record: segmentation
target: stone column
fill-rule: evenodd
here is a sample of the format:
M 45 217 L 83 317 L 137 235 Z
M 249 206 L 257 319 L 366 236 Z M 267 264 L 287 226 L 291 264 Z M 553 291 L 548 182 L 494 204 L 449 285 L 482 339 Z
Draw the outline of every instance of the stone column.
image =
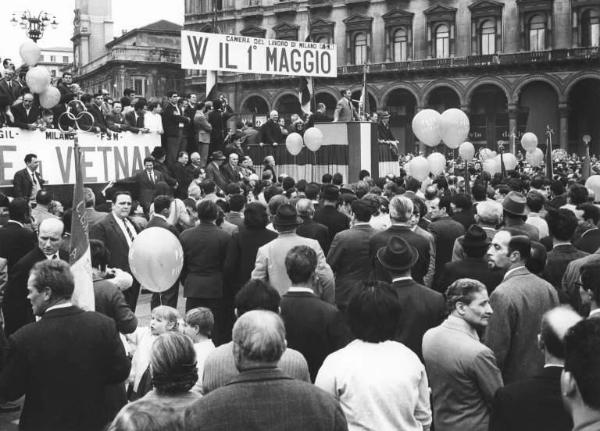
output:
M 509 129 L 509 133 L 510 151 L 512 154 L 516 154 L 516 140 L 518 135 L 517 130 L 518 125 L 517 123 L 518 107 L 516 103 L 508 103 L 508 113 L 509 123 L 508 125 Z
M 567 150 L 568 148 L 568 118 L 569 108 L 567 103 L 565 102 L 559 104 L 558 108 L 559 112 L 559 140 L 560 148 Z

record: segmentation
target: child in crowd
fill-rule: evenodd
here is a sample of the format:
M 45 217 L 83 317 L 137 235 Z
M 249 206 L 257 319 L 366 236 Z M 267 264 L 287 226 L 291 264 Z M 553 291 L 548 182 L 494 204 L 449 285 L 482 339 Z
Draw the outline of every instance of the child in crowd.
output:
M 128 392 L 130 400 L 134 400 L 140 398 L 152 389 L 149 367 L 151 350 L 154 340 L 160 335 L 170 331 L 177 331 L 180 315 L 176 309 L 168 306 L 158 306 L 152 310 L 150 327 L 139 328 L 132 334 L 127 336 L 130 345 L 130 349 L 133 350 L 132 364 L 129 379 L 129 388 Z
M 198 374 L 198 380 L 192 390 L 195 392 L 203 392 L 202 385 L 204 366 L 205 361 L 208 356 L 215 348 L 214 344 L 210 338 L 211 337 L 214 324 L 214 318 L 212 313 L 209 308 L 200 307 L 189 310 L 186 314 L 184 322 L 182 326 L 182 332 L 191 338 L 194 344 L 194 348 L 196 353 L 196 357 Z

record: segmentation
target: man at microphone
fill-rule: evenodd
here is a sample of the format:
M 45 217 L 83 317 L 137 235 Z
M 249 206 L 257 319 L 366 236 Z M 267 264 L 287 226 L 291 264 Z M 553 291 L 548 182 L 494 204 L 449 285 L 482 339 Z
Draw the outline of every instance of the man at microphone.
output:
M 352 103 L 351 95 L 351 91 L 348 89 L 342 91 L 342 98 L 338 102 L 336 108 L 334 112 L 334 122 L 339 122 L 358 121 L 359 117 L 357 112 Z

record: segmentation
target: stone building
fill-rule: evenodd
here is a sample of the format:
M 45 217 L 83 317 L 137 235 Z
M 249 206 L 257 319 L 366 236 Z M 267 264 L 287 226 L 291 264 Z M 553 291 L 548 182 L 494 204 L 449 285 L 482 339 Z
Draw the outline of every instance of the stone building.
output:
M 600 123 L 596 119 L 600 104 L 600 0 L 304 0 L 185 0 L 185 29 L 211 32 L 215 16 L 219 33 L 304 41 L 308 27 L 313 41 L 336 43 L 338 59 L 338 78 L 315 80 L 316 101 L 325 103 L 331 114 L 342 89 L 350 88 L 357 100 L 360 96 L 363 68 L 367 66 L 368 88 L 371 110 L 387 110 L 392 114 L 391 123 L 404 151 L 414 151 L 416 142 L 409 125 L 415 112 L 426 107 L 442 111 L 451 107 L 461 108 L 469 115 L 471 123 L 470 140 L 477 145 L 495 148 L 498 141 L 509 141 L 513 135 L 517 142 L 525 131 L 535 132 L 542 145 L 546 142 L 548 125 L 552 131 L 553 145 L 583 154 L 582 135 L 591 135 L 591 153 L 600 153 Z M 286 77 L 223 74 L 219 78 L 219 89 L 229 96 L 230 103 L 246 115 L 264 115 L 272 108 L 285 115 L 300 111 L 297 95 L 297 80 Z M 202 93 L 204 89 L 204 76 L 197 71 L 186 71 L 185 89 Z
M 169 90 L 182 91 L 184 74 L 180 64 L 180 39 L 181 25 L 163 20 L 126 32 L 119 37 L 113 37 L 112 0 L 76 0 L 73 41 L 74 61 L 72 72 L 75 80 L 85 91 L 96 92 L 103 88 L 109 90 L 112 97 L 121 97 L 125 88 L 133 88 L 137 95 L 148 97 L 164 97 Z
M 49 48 L 41 48 L 40 60 L 37 64 L 41 66 L 45 66 L 49 71 L 53 80 L 59 77 L 63 68 L 73 63 L 73 51 L 71 47 L 51 47 Z

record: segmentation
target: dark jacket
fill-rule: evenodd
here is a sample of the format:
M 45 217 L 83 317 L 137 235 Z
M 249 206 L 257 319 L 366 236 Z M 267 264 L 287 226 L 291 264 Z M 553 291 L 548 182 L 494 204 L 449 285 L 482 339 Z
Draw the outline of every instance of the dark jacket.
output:
M 449 217 L 442 217 L 432 222 L 429 226 L 429 230 L 434 236 L 435 240 L 436 252 L 435 267 L 434 282 L 440 276 L 445 263 L 452 261 L 452 254 L 455 240 L 460 236 L 465 234 L 465 229 L 462 224 Z
M 324 391 L 311 384 L 293 379 L 276 368 L 259 368 L 242 372 L 226 385 L 208 394 L 193 405 L 188 411 L 186 416 L 188 428 L 206 431 L 241 430 L 302 431 L 347 431 L 346 419 L 338 401 Z
M 332 241 L 336 234 L 351 227 L 349 217 L 339 211 L 333 206 L 328 205 L 316 210 L 314 215 L 313 220 L 326 226 L 329 231 L 329 240 Z
M 560 382 L 562 367 L 551 366 L 543 369 L 539 374 L 532 378 L 510 384 L 497 390 L 492 407 L 492 411 L 490 419 L 490 431 L 570 431 L 572 427 L 572 421 L 562 402 Z
M 359 283 L 364 280 L 368 280 L 371 272 L 372 264 L 370 253 L 369 244 L 370 238 L 377 232 L 368 224 L 360 224 L 347 230 L 338 233 L 331 244 L 327 257 L 327 261 L 335 275 L 335 302 L 340 309 L 346 309 L 351 297 Z
M 439 293 L 420 284 L 411 279 L 404 279 L 392 283 L 400 301 L 401 307 L 400 321 L 398 325 L 398 330 L 395 337 L 395 341 L 401 342 L 412 350 L 423 362 L 422 349 L 422 342 L 423 336 L 427 330 L 439 325 L 444 319 L 446 314 L 446 309 L 444 297 Z
M 279 124 L 269 119 L 262 125 L 260 129 L 261 137 L 261 142 L 268 145 L 272 145 L 273 143 L 282 144 L 284 143 L 284 138 Z
M 13 221 L 9 221 L 5 227 L 0 229 L 0 257 L 7 259 L 7 266 L 9 271 L 22 257 L 33 249 L 37 244 L 37 238 L 34 232 L 24 227 Z
M 299 225 L 297 229 L 296 228 L 296 233 L 301 236 L 314 239 L 318 241 L 322 249 L 324 254 L 327 255 L 331 242 L 329 231 L 328 227 L 323 224 L 319 223 L 308 217 L 301 217 L 303 220 L 303 224 Z
M 39 321 L 23 327 L 10 337 L 7 358 L 7 365 L 0 376 L 0 396 L 4 399 L 14 400 L 26 395 L 18 429 L 35 431 L 46 430 L 77 431 L 82 430 L 101 431 L 112 418 L 105 406 L 105 386 L 126 380 L 129 373 L 130 364 L 113 321 L 98 312 L 85 312 L 75 306 L 47 311 Z
M 44 253 L 36 246 L 15 263 L 9 272 L 4 297 L 2 304 L 2 309 L 4 316 L 4 331 L 7 336 L 11 334 L 23 326 L 34 321 L 34 317 L 30 302 L 27 298 L 28 293 L 27 286 L 30 271 L 35 264 L 46 259 Z M 68 262 L 69 258 L 68 253 L 59 251 L 60 259 Z
M 176 108 L 171 104 L 169 103 L 164 109 L 162 113 L 162 120 L 164 132 L 164 137 L 178 137 L 180 132 L 183 132 L 183 129 L 189 120 L 188 118 L 184 116 L 180 110 L 180 114 L 177 114 Z M 181 123 L 184 127 L 178 127 Z
M 96 311 L 112 319 L 116 323 L 117 329 L 120 333 L 125 334 L 133 333 L 137 327 L 138 322 L 137 318 L 129 307 L 121 291 L 108 279 L 99 279 L 94 281 L 94 289 L 95 311 Z
M 93 103 L 88 107 L 88 112 L 91 113 L 94 119 L 94 126 L 100 128 L 100 131 L 106 133 L 108 129 L 107 121 L 100 107 L 99 107 Z
M 543 278 L 550 283 L 560 292 L 562 279 L 568 265 L 572 261 L 588 255 L 589 254 L 578 249 L 571 244 L 556 245 L 552 250 L 547 253 L 546 264 L 543 273 Z
M 239 231 L 233 234 L 229 243 L 224 268 L 225 274 L 228 274 L 228 281 L 235 292 L 251 278 L 251 274 L 255 266 L 256 256 L 259 248 L 278 237 L 277 233 L 265 228 L 259 229 L 249 229 L 245 227 L 240 227 Z
M 39 120 L 40 116 L 40 111 L 38 107 L 34 104 L 30 109 L 28 114 L 22 103 L 11 108 L 11 113 L 12 111 L 14 117 L 14 121 L 13 125 L 20 128 L 24 129 L 28 129 L 28 125 L 35 123 Z
M 595 253 L 600 247 L 600 229 L 595 229 L 586 232 L 573 244 L 576 248 L 587 253 Z
M 33 187 L 33 183 L 30 175 L 27 168 L 15 172 L 13 179 L 13 197 L 21 197 L 27 199 L 29 199 L 31 195 Z M 45 182 L 38 171 L 35 171 L 36 180 L 37 180 L 40 187 L 42 190 Z
M 349 329 L 345 322 L 341 313 L 336 307 L 320 299 L 312 293 L 304 292 L 288 292 L 282 296 L 281 305 L 281 316 L 285 324 L 288 347 L 298 350 L 307 360 L 311 379 L 314 383 L 318 371 L 328 355 L 343 347 L 353 338 Z
M 430 243 L 426 238 L 413 232 L 408 226 L 392 225 L 385 231 L 379 232 L 372 236 L 369 242 L 370 254 L 375 279 L 391 282 L 391 278 L 389 274 L 380 264 L 376 256 L 377 251 L 382 247 L 386 246 L 389 239 L 393 236 L 399 236 L 418 250 L 419 257 L 416 263 L 411 270 L 412 278 L 418 283 L 423 283 L 423 279 L 428 270 L 430 261 Z
M 223 297 L 223 268 L 227 250 L 231 236 L 214 224 L 202 224 L 181 233 L 180 238 L 184 254 L 184 263 L 181 277 L 184 287 L 184 297 L 189 298 L 208 298 L 219 299 Z
M 109 213 L 104 219 L 91 226 L 90 231 L 90 239 L 97 239 L 103 241 L 110 252 L 110 258 L 108 264 L 109 267 L 118 268 L 131 273 L 128 256 L 129 250 L 129 245 L 121 229 L 117 223 L 112 213 Z M 133 221 L 129 220 L 135 229 L 139 232 L 139 228 Z
M 463 260 L 446 263 L 439 277 L 434 284 L 434 289 L 439 292 L 444 293 L 450 284 L 461 278 L 469 278 L 477 280 L 483 283 L 487 288 L 489 295 L 502 281 L 506 270 L 490 269 L 487 261 L 483 258 L 477 258 L 465 257 Z

